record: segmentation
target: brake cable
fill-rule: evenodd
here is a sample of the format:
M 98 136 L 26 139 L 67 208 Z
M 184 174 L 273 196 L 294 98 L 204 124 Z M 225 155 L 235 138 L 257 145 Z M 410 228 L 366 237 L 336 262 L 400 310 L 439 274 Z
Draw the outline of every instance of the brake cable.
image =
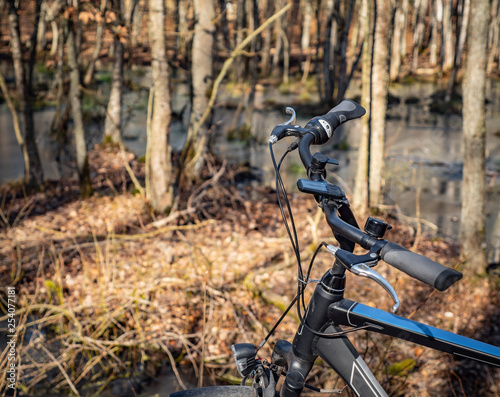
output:
M 301 313 L 300 306 L 302 302 L 303 310 L 306 311 L 305 302 L 305 292 L 313 265 L 315 258 L 322 247 L 328 245 L 323 242 L 317 247 L 311 259 L 308 269 L 306 278 L 302 269 L 298 237 L 292 211 L 284 183 L 280 174 L 280 170 L 283 160 L 287 155 L 298 147 L 298 141 L 296 140 L 288 147 L 277 164 L 273 150 L 273 144 L 269 143 L 271 157 L 276 174 L 275 180 L 277 197 L 280 210 L 293 250 L 297 260 L 298 268 L 298 277 L 297 294 L 291 303 L 271 330 L 258 347 L 257 351 L 263 347 L 269 338 L 274 332 L 296 301 L 297 303 L 297 313 L 301 324 L 310 332 L 317 336 L 325 338 L 334 338 L 349 333 L 368 328 L 372 325 L 367 325 L 356 327 L 350 329 L 328 334 L 319 332 L 309 327 Z M 285 213 L 279 192 L 281 190 L 286 207 L 290 218 L 291 230 Z

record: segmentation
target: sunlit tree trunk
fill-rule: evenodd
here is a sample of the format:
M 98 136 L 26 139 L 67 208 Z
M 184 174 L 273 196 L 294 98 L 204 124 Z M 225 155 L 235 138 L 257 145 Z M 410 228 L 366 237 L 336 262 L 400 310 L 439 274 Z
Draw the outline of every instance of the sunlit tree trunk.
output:
M 354 190 L 352 204 L 356 213 L 363 215 L 368 212 L 369 202 L 369 191 L 368 187 L 369 167 L 369 156 L 371 105 L 371 90 L 372 84 L 371 79 L 372 67 L 373 23 L 373 9 L 372 0 L 363 0 L 361 8 L 361 20 L 364 24 L 363 29 L 364 34 L 363 41 L 362 66 L 362 90 L 361 105 L 366 109 L 366 114 L 361 119 L 362 127 L 358 150 L 358 159 Z
M 485 240 L 485 142 L 486 138 L 485 111 L 486 66 L 488 25 L 485 21 L 490 17 L 489 8 L 489 0 L 474 0 L 471 5 L 469 30 L 468 34 L 465 73 L 463 81 L 463 152 L 464 158 L 462 192 L 462 203 L 460 233 L 461 247 L 461 253 L 466 257 L 468 271 L 475 273 L 484 273 L 486 265 Z
M 425 17 L 427 12 L 427 8 L 428 2 L 425 0 L 416 0 L 414 8 L 415 17 L 413 41 L 413 52 L 411 70 L 412 73 L 416 73 L 418 67 L 418 63 L 419 53 L 421 49 L 423 43 L 425 31 Z M 435 0 L 439 2 L 443 0 Z
M 126 16 L 126 13 L 121 4 L 121 0 L 116 0 L 112 2 L 113 11 L 117 14 L 113 28 L 114 32 L 113 43 L 113 64 L 111 76 L 111 84 L 110 95 L 107 107 L 105 123 L 104 140 L 115 143 L 119 142 L 121 138 L 121 124 L 122 102 L 124 63 L 124 46 L 123 41 L 126 40 L 124 36 L 125 22 L 128 18 L 129 22 L 131 18 Z
M 394 29 L 394 33 L 392 41 L 392 45 L 390 69 L 390 80 L 393 81 L 397 80 L 399 78 L 403 51 L 402 50 L 403 44 L 405 41 L 405 19 L 404 2 L 407 5 L 408 0 L 403 1 L 398 1 L 395 16 Z
M 97 19 L 97 24 L 96 31 L 95 42 L 91 59 L 88 66 L 84 79 L 84 85 L 87 86 L 91 83 L 95 69 L 95 66 L 102 48 L 104 29 L 105 19 L 106 9 L 107 11 L 108 0 L 101 0 L 100 9 L 96 19 Z
M 443 40 L 442 47 L 444 51 L 442 63 L 443 71 L 449 71 L 453 66 L 455 55 L 455 43 L 453 31 L 452 16 L 452 12 L 453 8 L 451 4 L 452 0 L 444 0 L 443 25 Z
M 77 36 L 77 28 L 76 23 L 78 16 L 78 1 L 73 1 L 71 4 L 74 8 L 76 15 L 69 18 L 68 23 L 68 38 L 67 42 L 68 50 L 68 64 L 70 71 L 70 95 L 71 111 L 73 122 L 73 130 L 75 142 L 77 168 L 80 184 L 80 192 L 83 197 L 88 197 L 92 194 L 92 190 L 85 136 L 83 121 L 82 104 L 82 95 L 80 87 L 80 71 L 78 62 L 76 36 Z
M 310 44 L 311 29 L 312 13 L 312 7 L 311 0 L 302 0 L 303 20 L 302 28 L 301 45 L 301 50 L 303 54 L 308 52 Z
M 392 19 L 391 4 L 391 0 L 376 0 L 375 35 L 373 51 L 372 96 L 371 121 L 370 156 L 369 186 L 370 190 L 370 205 L 374 206 L 380 203 L 383 184 L 383 176 L 385 168 L 385 160 L 384 156 L 385 148 L 385 136 L 388 83 L 389 73 L 388 69 L 390 37 L 392 30 L 391 23 Z
M 439 0 L 437 0 L 431 8 L 431 26 L 432 36 L 430 42 L 429 48 L 430 52 L 430 66 L 436 66 L 438 62 L 438 57 L 437 53 L 438 47 L 438 38 L 441 30 L 442 16 L 442 2 Z
M 174 200 L 174 179 L 171 160 L 171 148 L 169 144 L 169 138 L 171 114 L 169 83 L 169 72 L 167 60 L 165 37 L 165 8 L 163 0 L 148 0 L 149 12 L 149 36 L 152 59 L 151 66 L 154 85 L 153 111 L 151 123 L 150 141 L 148 141 L 148 150 L 150 154 L 149 174 L 150 178 L 148 197 L 154 209 L 160 212 L 168 211 L 172 208 Z
M 21 40 L 18 10 L 14 0 L 7 1 L 9 28 L 11 42 L 12 54 L 18 99 L 21 115 L 21 119 L 24 131 L 24 138 L 29 158 L 29 178 L 25 181 L 28 186 L 35 188 L 39 187 L 43 182 L 43 173 L 36 143 L 36 138 L 34 129 L 32 99 L 32 74 L 34 65 L 35 55 L 34 46 L 32 47 L 28 63 L 25 69 L 25 63 L 23 59 L 23 53 Z M 38 20 L 40 12 L 40 4 L 37 3 L 35 11 L 35 29 L 32 38 L 32 43 L 35 43 L 37 34 Z
M 133 48 L 142 47 L 144 42 L 143 38 L 141 34 L 143 17 L 144 13 L 144 0 L 138 0 L 136 10 L 133 15 L 132 20 L 131 26 L 130 41 L 130 46 Z
M 107 107 L 105 123 L 104 138 L 107 141 L 115 143 L 119 142 L 121 138 L 121 122 L 122 104 L 123 82 L 123 74 L 124 70 L 123 66 L 124 58 L 124 45 L 119 36 L 115 34 L 113 42 L 114 49 L 113 54 L 113 65 L 111 77 L 111 86 L 110 95 Z
M 38 24 L 38 29 L 36 39 L 36 52 L 40 52 L 44 50 L 47 44 L 46 37 L 46 20 L 45 22 L 46 17 L 47 1 L 42 1 L 40 8 L 40 16 Z
M 188 0 L 176 0 L 177 22 L 176 27 L 178 35 L 177 36 L 177 57 L 182 60 L 185 59 L 187 52 L 188 30 L 187 21 L 188 4 Z
M 206 147 L 208 135 L 208 120 L 201 126 L 199 131 L 195 130 L 207 106 L 213 82 L 213 55 L 215 28 L 213 21 L 215 17 L 215 13 L 213 2 L 202 0 L 194 0 L 195 19 L 196 21 L 195 30 L 192 42 L 192 65 L 191 69 L 192 83 L 192 104 L 188 135 L 183 153 L 184 171 L 184 176 L 191 180 L 195 180 L 199 179 L 201 170 L 203 163 L 203 153 Z
M 50 55 L 53 56 L 56 54 L 58 47 L 60 39 L 59 28 L 56 22 L 56 18 L 60 11 L 63 6 L 63 0 L 55 0 L 51 5 L 46 7 L 46 12 L 47 22 L 51 23 L 52 37 Z

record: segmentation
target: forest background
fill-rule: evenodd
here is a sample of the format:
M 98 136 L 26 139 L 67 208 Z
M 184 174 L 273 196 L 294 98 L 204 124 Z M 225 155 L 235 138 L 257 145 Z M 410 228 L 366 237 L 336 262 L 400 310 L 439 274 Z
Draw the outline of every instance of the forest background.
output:
M 265 141 L 273 126 L 286 120 L 284 105 L 293 105 L 302 119 L 325 113 L 344 98 L 356 98 L 369 112 L 349 130 L 339 131 L 333 146 L 336 155 L 355 150 L 352 192 L 339 173 L 331 174 L 346 191 L 361 224 L 367 213 L 389 218 L 396 227 L 389 238 L 465 272 L 469 278 L 438 298 L 425 287 L 385 269 L 382 273 L 397 286 L 407 305 L 405 313 L 448 329 L 492 342 L 498 332 L 498 279 L 493 275 L 497 258 L 498 209 L 490 211 L 487 203 L 498 202 L 498 113 L 487 104 L 498 104 L 500 29 L 498 0 L 370 1 L 211 1 L 191 0 L 11 1 L 0 1 L 0 82 L 3 121 L 0 139 L 15 136 L 24 175 L 16 182 L 1 180 L 2 307 L 6 316 L 7 285 L 15 287 L 18 294 L 18 389 L 21 394 L 39 395 L 47 390 L 84 395 L 117 388 L 118 394 L 135 393 L 169 366 L 182 388 L 186 382 L 231 382 L 229 345 L 242 339 L 258 343 L 293 297 L 293 262 L 281 246 L 286 240 L 278 221 L 273 191 L 263 181 L 270 170 L 258 169 L 247 161 Z M 436 390 L 454 394 L 498 395 L 498 371 L 469 362 L 459 362 L 383 339 L 360 335 L 354 342 L 366 353 L 381 382 L 395 395 Z M 454 183 L 448 193 L 461 204 L 461 215 L 456 218 L 457 239 L 447 239 L 421 214 L 426 190 L 433 192 L 432 179 L 426 180 L 425 167 L 435 165 L 418 156 L 405 156 L 395 169 L 387 161 L 391 149 L 406 133 L 404 124 L 388 135 L 390 119 L 412 120 L 410 115 L 393 111 L 397 104 L 413 105 L 422 124 L 460 127 L 460 135 L 444 141 L 439 133 L 429 146 L 463 146 Z M 321 239 L 330 238 L 312 202 L 294 194 L 304 246 L 303 259 L 309 258 Z M 403 203 L 391 201 L 391 186 L 405 167 L 410 171 L 415 218 L 404 215 Z M 143 155 L 132 154 L 133 138 L 123 132 L 138 112 L 144 114 L 140 128 L 146 134 Z M 332 387 L 342 383 L 322 368 L 312 375 L 316 384 Z M 354 279 L 360 298 L 381 305 L 388 302 Z M 293 315 L 278 333 L 290 337 L 296 324 Z M 389 90 L 407 86 L 413 94 L 396 97 Z M 51 120 L 46 128 L 36 121 L 42 113 Z M 288 164 L 287 170 L 297 179 L 297 164 Z M 259 123 L 259 116 L 271 109 L 275 113 Z M 7 359 L 7 348 L 0 357 L 3 369 Z M 422 83 L 433 88 L 421 96 Z M 488 216 L 494 228 L 488 240 Z

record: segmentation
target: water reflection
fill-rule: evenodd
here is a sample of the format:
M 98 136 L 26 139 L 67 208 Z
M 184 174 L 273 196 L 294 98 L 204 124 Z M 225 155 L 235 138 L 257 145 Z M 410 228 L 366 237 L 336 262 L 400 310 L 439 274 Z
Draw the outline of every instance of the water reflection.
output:
M 387 125 L 386 203 L 397 204 L 404 215 L 414 217 L 416 210 L 416 189 L 421 189 L 420 202 L 422 217 L 437 226 L 442 235 L 458 238 L 462 171 L 461 116 L 453 114 L 443 116 L 430 113 L 427 107 L 430 96 L 437 88 L 431 84 L 416 84 L 409 87 L 393 87 L 390 92 L 401 100 L 390 106 Z M 262 182 L 251 182 L 274 186 L 274 172 L 265 141 L 273 126 L 286 120 L 287 114 L 266 110 L 263 93 L 259 91 L 261 106 L 253 112 L 251 121 L 256 141 L 261 143 L 250 143 L 227 139 L 230 126 L 243 122 L 244 112 L 235 120 L 234 109 L 216 108 L 213 118 L 215 128 L 213 149 L 230 162 L 249 164 Z M 497 175 L 500 168 L 500 84 L 490 81 L 487 90 L 489 101 L 487 105 L 487 179 L 490 191 L 486 208 L 488 240 L 493 249 L 491 260 L 500 261 L 500 219 L 498 202 L 500 181 Z M 359 119 L 342 126 L 337 132 L 332 143 L 320 149 L 326 154 L 339 160 L 340 166 L 331 168 L 331 175 L 347 193 L 354 184 L 360 128 Z M 9 112 L 5 109 L 0 109 L 0 124 L 3 130 L 0 134 L 0 183 L 19 178 L 23 172 L 23 162 L 15 137 Z M 37 129 L 37 141 L 42 157 L 45 176 L 49 179 L 57 179 L 60 175 L 54 159 L 54 145 L 47 135 L 54 111 L 50 109 L 34 113 Z M 128 115 L 124 128 L 124 144 L 139 156 L 144 155 L 146 143 L 146 109 L 135 109 Z M 177 84 L 173 102 L 174 112 L 183 115 L 182 120 L 174 121 L 171 128 L 171 143 L 175 150 L 180 150 L 184 142 L 188 112 L 185 108 L 189 91 L 187 85 Z M 294 189 L 297 178 L 304 176 L 298 156 L 294 152 L 284 163 L 282 177 L 289 188 Z M 90 147 L 99 141 L 102 133 L 102 123 L 90 123 L 87 127 Z M 148 96 L 146 91 L 135 93 L 126 93 L 125 104 L 133 104 L 144 100 L 136 95 Z M 304 125 L 311 115 L 298 115 L 297 124 Z M 287 141 L 274 146 L 279 154 L 288 146 Z M 340 145 L 348 150 L 334 149 Z M 413 103 L 417 97 L 419 103 Z M 286 101 L 285 97 L 277 99 Z

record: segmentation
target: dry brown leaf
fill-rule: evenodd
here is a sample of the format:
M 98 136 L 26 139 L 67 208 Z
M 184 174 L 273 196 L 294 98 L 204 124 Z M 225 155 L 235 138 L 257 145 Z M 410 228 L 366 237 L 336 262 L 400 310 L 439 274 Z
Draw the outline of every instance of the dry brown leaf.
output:
M 107 11 L 106 14 L 105 19 L 106 17 L 106 23 L 110 23 L 115 21 L 116 19 L 116 15 L 115 13 L 111 11 Z
M 86 24 L 90 21 L 94 21 L 95 19 L 94 14 L 88 11 L 81 11 L 78 16 L 78 19 L 84 23 L 85 24 Z

